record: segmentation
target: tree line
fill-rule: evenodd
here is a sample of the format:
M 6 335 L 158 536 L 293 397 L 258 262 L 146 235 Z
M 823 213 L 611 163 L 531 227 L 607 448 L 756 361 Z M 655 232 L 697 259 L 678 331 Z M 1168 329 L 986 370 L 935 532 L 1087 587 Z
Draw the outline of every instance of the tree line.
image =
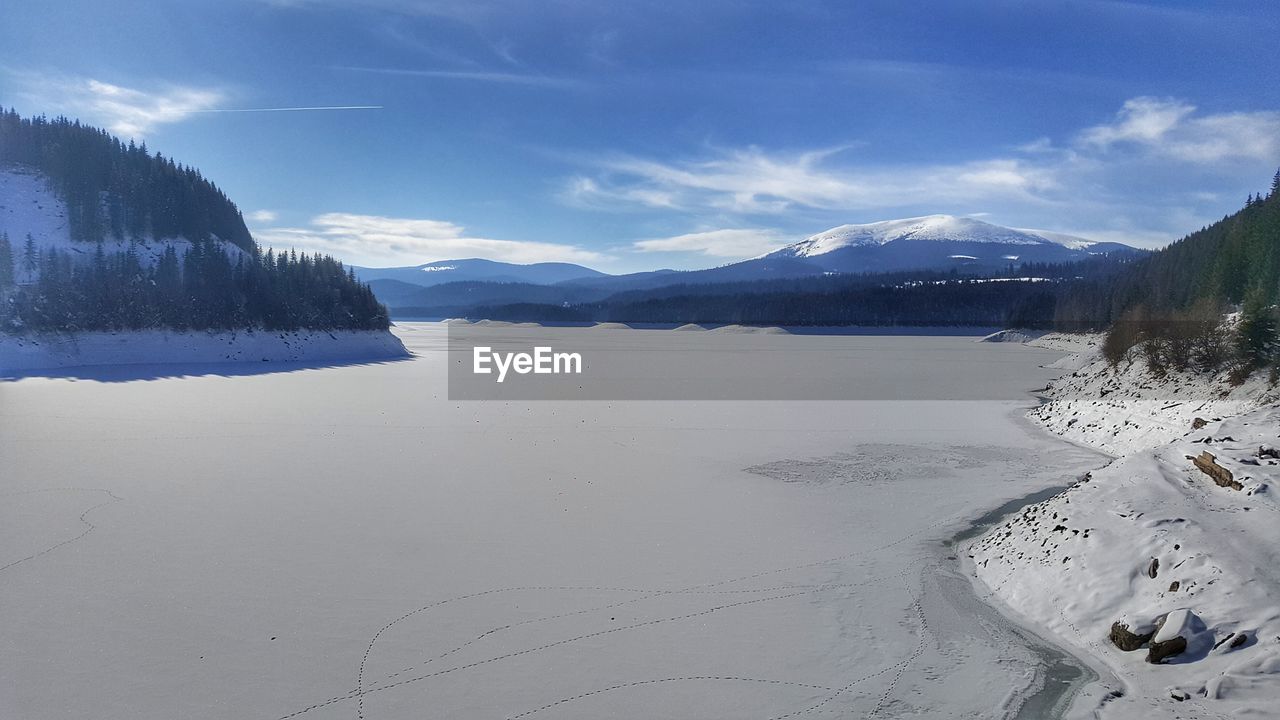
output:
M 465 317 L 523 321 L 585 322 L 738 323 L 778 325 L 951 326 L 1012 326 L 1047 329 L 1053 324 L 1055 304 L 1063 286 L 1085 278 L 1097 278 L 1123 272 L 1134 256 L 1116 254 L 1068 263 L 1011 264 L 1003 270 L 976 277 L 956 268 L 944 271 L 898 271 L 883 273 L 841 274 L 767 280 L 682 284 L 613 293 L 603 297 L 582 299 L 582 289 L 569 286 L 534 287 L 516 284 L 466 282 L 437 285 L 415 298 L 435 303 L 392 306 L 393 315 L 401 317 Z
M 125 143 L 103 130 L 64 118 L 23 118 L 11 109 L 0 113 L 0 162 L 18 163 L 41 171 L 66 204 L 71 238 L 90 242 L 109 237 L 120 239 L 162 239 L 182 237 L 192 240 L 221 239 L 250 252 L 253 241 L 238 209 L 215 185 L 202 177 L 196 169 L 180 165 L 158 153 L 151 155 L 145 144 Z
M 202 330 L 257 328 L 272 330 L 326 329 L 387 329 L 389 316 L 367 286 L 356 281 L 353 272 L 332 257 L 315 254 L 244 252 L 221 243 L 199 242 L 180 255 L 174 245 L 168 245 L 156 263 L 145 263 L 133 248 L 108 252 L 99 242 L 89 260 L 55 248 L 38 249 L 29 239 L 17 253 L 7 234 L 0 234 L 0 330 L 114 331 L 159 328 Z M 25 276 L 33 279 L 18 283 Z
M 1280 367 L 1280 214 L 1280 172 L 1276 173 L 1269 194 L 1251 195 L 1242 209 L 1135 263 L 1132 269 L 1107 283 L 1083 285 L 1060 299 L 1054 321 L 1065 323 L 1074 322 L 1108 330 L 1103 351 L 1113 364 L 1127 358 L 1134 347 L 1154 373 L 1192 369 L 1208 373 L 1228 369 L 1233 380 L 1241 381 L 1258 369 L 1270 368 L 1274 380 Z

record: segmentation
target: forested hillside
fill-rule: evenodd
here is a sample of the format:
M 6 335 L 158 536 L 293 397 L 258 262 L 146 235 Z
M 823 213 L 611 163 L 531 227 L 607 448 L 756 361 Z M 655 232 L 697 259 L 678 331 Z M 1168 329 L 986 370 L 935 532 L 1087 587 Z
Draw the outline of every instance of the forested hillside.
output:
M 188 329 L 386 329 L 388 314 L 369 288 L 333 257 L 262 252 L 250 235 L 235 204 L 194 169 L 178 165 L 133 143 L 125 144 L 104 131 L 67 120 L 25 119 L 11 111 L 0 113 L 0 170 L 12 178 L 28 178 L 35 198 L 0 197 L 0 206 L 25 204 L 25 211 L 6 216 L 5 232 L 0 232 L 0 331 L 56 330 L 63 331 L 163 328 Z M 60 206 L 54 216 L 65 219 L 60 238 L 49 237 L 48 227 L 31 229 L 41 218 L 30 207 Z
M 1123 359 L 1131 348 L 1138 345 L 1153 371 L 1194 369 L 1207 372 L 1229 368 L 1237 381 L 1257 369 L 1271 367 L 1274 376 L 1280 360 L 1280 193 L 1280 173 L 1276 174 L 1269 194 L 1249 197 L 1244 208 L 1133 264 L 1128 271 L 1107 280 L 1077 283 L 1058 300 L 1054 322 L 1065 329 L 1109 329 L 1104 351 L 1114 363 Z
M 0 311 L 0 330 L 47 329 L 66 331 L 164 328 L 214 330 L 250 327 L 274 330 L 321 329 L 383 329 L 389 325 L 386 311 L 369 290 L 334 258 L 269 252 L 241 254 L 234 263 L 223 249 L 212 243 L 198 243 L 181 256 L 171 245 L 154 266 L 144 266 L 133 251 L 105 253 L 99 243 L 91 260 L 85 261 L 53 248 L 35 252 L 30 245 L 17 255 L 24 272 L 34 267 L 36 281 L 16 287 L 12 269 L 6 272 L 6 258 L 15 257 L 8 235 L 0 235 L 0 297 L 6 304 Z
M 216 186 L 202 177 L 196 169 L 175 164 L 173 159 L 150 153 L 145 145 L 125 144 L 105 131 L 62 117 L 51 120 L 41 117 L 26 119 L 12 110 L 0 113 L 0 163 L 18 163 L 37 169 L 48 178 L 67 205 L 72 240 L 93 242 L 108 236 L 123 239 L 150 237 L 160 239 L 183 237 L 193 241 L 215 237 L 249 251 L 254 243 L 237 208 Z
M 1247 300 L 1263 305 L 1272 305 L 1280 301 L 1280 173 L 1276 174 L 1269 195 L 1250 197 L 1243 209 L 1168 246 L 1133 263 L 1127 272 L 1105 280 L 1081 284 L 1062 298 L 1055 319 L 1064 324 L 1104 328 L 1136 309 L 1157 316 L 1188 310 L 1198 303 L 1241 304 Z

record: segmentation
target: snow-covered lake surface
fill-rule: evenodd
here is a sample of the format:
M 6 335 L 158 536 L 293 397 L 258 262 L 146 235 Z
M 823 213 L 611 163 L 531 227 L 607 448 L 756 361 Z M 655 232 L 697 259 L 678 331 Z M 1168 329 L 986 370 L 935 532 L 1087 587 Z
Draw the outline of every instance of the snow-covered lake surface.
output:
M 977 600 L 946 543 L 984 513 L 1012 499 L 1071 482 L 1104 459 L 1032 428 L 1022 417 L 1062 352 L 961 338 L 759 337 L 761 343 L 842 344 L 830 357 L 852 375 L 874 363 L 878 379 L 923 400 L 729 402 L 450 402 L 446 396 L 444 324 L 410 324 L 395 331 L 418 357 L 411 361 L 252 375 L 179 377 L 171 368 L 146 381 L 100 382 L 81 376 L 0 382 L 0 718 L 262 718 L 655 718 L 1001 717 L 1042 684 L 1048 662 L 1063 679 L 1061 660 Z M 742 337 L 700 332 L 701 352 L 743 352 Z M 949 367 L 977 363 L 992 374 L 979 388 L 954 382 Z M 622 330 L 615 335 L 661 343 L 690 333 Z M 1058 688 L 1039 695 L 1036 717 L 1048 716 Z M 785 381 L 786 352 L 776 351 L 779 383 Z

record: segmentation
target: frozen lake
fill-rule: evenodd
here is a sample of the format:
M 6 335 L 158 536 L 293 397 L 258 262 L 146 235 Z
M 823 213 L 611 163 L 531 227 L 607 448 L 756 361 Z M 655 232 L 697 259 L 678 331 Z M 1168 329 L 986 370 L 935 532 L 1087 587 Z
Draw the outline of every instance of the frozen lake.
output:
M 1042 658 L 1001 618 L 969 595 L 943 542 L 1004 501 L 1071 481 L 1100 457 L 1041 434 L 1019 419 L 1059 353 L 956 337 L 778 336 L 619 330 L 594 343 L 646 344 L 689 355 L 690 368 L 762 349 L 783 366 L 794 351 L 808 378 L 876 378 L 874 399 L 839 401 L 449 401 L 443 325 L 405 324 L 396 331 L 420 357 L 410 361 L 262 374 L 96 371 L 0 384 L 0 716 L 31 719 L 292 718 L 652 718 L 995 717 L 1009 712 L 1044 676 Z M 562 346 L 595 329 L 539 330 Z

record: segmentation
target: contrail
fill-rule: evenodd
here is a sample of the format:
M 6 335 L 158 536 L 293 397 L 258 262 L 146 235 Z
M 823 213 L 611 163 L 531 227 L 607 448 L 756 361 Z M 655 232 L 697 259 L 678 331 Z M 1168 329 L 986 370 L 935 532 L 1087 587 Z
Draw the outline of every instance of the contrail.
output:
M 328 106 L 294 107 L 256 108 L 236 109 L 221 109 L 193 111 L 199 113 L 245 113 L 278 112 L 319 111 L 362 110 L 385 109 L 380 105 L 353 105 L 349 106 Z

